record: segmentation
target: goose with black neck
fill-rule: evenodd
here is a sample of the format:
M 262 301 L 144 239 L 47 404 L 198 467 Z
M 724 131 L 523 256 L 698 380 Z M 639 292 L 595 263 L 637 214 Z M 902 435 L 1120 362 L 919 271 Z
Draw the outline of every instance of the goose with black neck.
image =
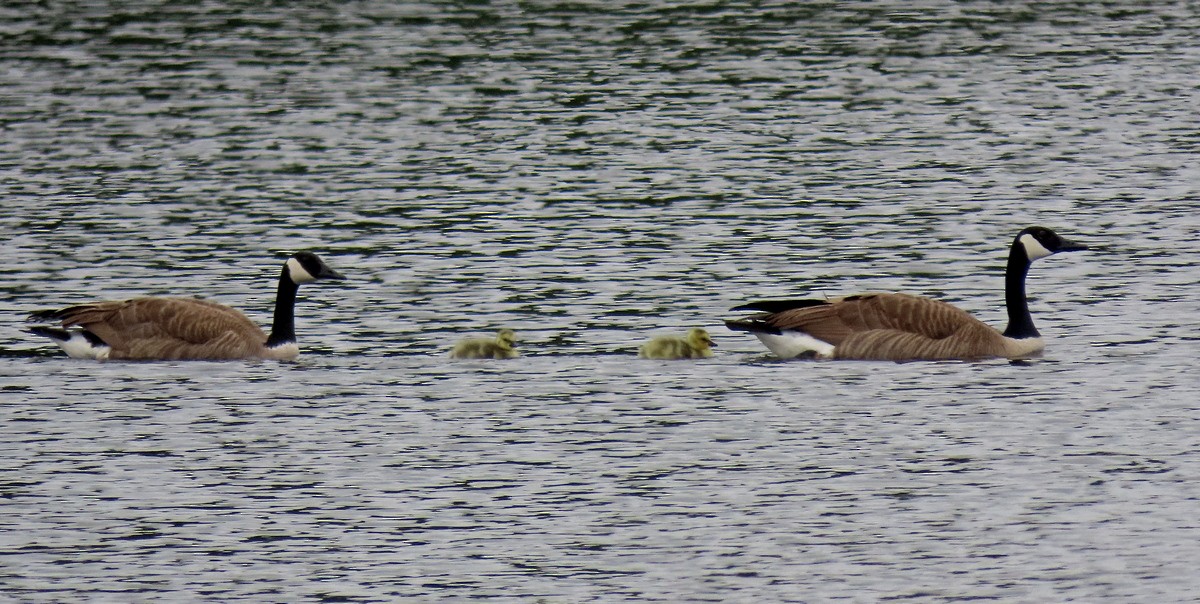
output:
M 934 299 L 899 293 L 860 294 L 834 299 L 775 300 L 755 302 L 735 307 L 733 311 L 758 311 L 746 317 L 725 321 L 730 330 L 752 332 L 776 355 L 783 358 L 808 358 L 906 361 L 995 358 L 1020 359 L 1040 355 L 1046 346 L 1031 317 L 1025 293 L 1025 280 L 1032 262 L 1056 253 L 1085 250 L 1087 246 L 1067 239 L 1044 227 L 1032 226 L 1021 230 L 1011 244 L 1005 275 L 1005 298 L 1009 322 L 1007 328 L 1001 332 L 976 319 L 962 309 Z
M 300 351 L 296 340 L 294 310 L 299 285 L 320 280 L 341 280 L 345 278 L 312 252 L 298 252 L 284 263 L 278 282 L 272 330 L 269 336 L 241 312 L 231 307 L 199 298 L 179 297 L 142 297 L 118 301 L 96 302 L 37 312 L 30 315 L 30 321 L 57 322 L 58 326 L 36 326 L 29 329 L 30 333 L 47 337 L 73 358 L 104 360 L 170 360 L 295 359 Z

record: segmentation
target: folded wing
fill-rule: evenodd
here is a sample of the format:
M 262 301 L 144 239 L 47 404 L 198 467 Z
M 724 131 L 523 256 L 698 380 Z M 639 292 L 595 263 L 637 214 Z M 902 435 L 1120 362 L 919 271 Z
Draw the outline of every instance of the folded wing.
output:
M 994 355 L 1003 344 L 1001 334 L 958 308 L 936 300 L 903 294 L 866 294 L 831 300 L 783 301 L 750 304 L 743 308 L 765 310 L 762 314 L 751 316 L 741 323 L 751 322 L 770 332 L 800 332 L 835 346 L 833 356 L 837 358 L 891 360 L 974 358 Z M 781 309 L 773 313 L 768 309 Z
M 267 335 L 242 313 L 227 306 L 195 298 L 149 297 L 85 304 L 37 314 L 36 318 L 61 320 L 63 327 L 79 326 L 97 336 L 112 348 L 111 358 L 136 359 L 171 359 L 198 358 L 219 359 L 252 357 L 261 349 Z

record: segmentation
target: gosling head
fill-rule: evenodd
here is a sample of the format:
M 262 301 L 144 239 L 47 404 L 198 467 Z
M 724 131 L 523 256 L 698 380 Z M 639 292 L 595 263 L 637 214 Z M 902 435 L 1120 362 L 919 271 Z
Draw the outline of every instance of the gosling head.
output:
M 687 341 L 696 348 L 701 350 L 716 346 L 707 331 L 702 328 L 691 328 L 687 335 Z
M 517 341 L 516 333 L 511 329 L 505 328 L 498 331 L 497 336 L 497 342 L 507 348 L 513 348 Z

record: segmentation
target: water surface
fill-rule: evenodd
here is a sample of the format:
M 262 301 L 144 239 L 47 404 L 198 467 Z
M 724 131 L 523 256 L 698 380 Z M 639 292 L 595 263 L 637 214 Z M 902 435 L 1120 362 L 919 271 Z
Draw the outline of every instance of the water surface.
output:
M 8 318 L 0 326 L 0 586 L 15 601 L 715 601 L 1182 601 L 1195 592 L 1198 410 L 1196 157 L 1200 18 L 1184 5 L 881 3 L 846 8 L 818 3 L 313 3 L 249 8 L 233 2 L 166 3 L 149 10 L 97 1 L 0 8 L 0 231 L 7 261 L 0 268 Z M 1044 224 L 1097 249 L 1040 260 L 1030 275 L 1031 308 L 1049 347 L 1036 363 L 815 363 L 774 361 L 753 337 L 723 330 L 729 307 L 754 299 L 898 290 L 942 298 L 1002 326 L 1002 266 L 1010 239 L 1026 224 Z M 280 264 L 293 249 L 314 249 L 351 280 L 302 287 L 298 330 L 304 354 L 297 363 L 91 363 L 76 361 L 21 331 L 28 311 L 94 299 L 153 294 L 201 295 L 239 307 L 265 326 Z M 677 363 L 634 358 L 647 337 L 706 326 L 719 343 L 715 359 Z M 517 329 L 524 357 L 507 363 L 448 361 L 454 340 L 504 327 Z

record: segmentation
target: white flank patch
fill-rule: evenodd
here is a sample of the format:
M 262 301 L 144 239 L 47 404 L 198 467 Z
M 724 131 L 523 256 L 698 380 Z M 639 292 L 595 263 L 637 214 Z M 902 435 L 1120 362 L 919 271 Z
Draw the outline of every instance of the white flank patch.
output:
M 270 358 L 280 360 L 291 360 L 297 358 L 300 353 L 299 345 L 295 342 L 287 342 L 267 349 Z
M 1020 237 L 1020 241 L 1024 248 L 1028 259 L 1031 261 L 1046 257 L 1053 253 L 1042 245 L 1036 238 L 1029 234 L 1025 234 Z
M 1021 359 L 1042 356 L 1046 344 L 1042 337 L 1018 339 L 1007 338 L 1008 342 L 1009 351 L 1006 357 L 1012 359 Z
M 311 282 L 316 280 L 302 265 L 299 261 L 294 258 L 290 258 L 286 264 L 288 268 L 290 277 L 294 283 L 298 284 Z
M 97 346 L 92 345 L 79 331 L 71 330 L 69 339 L 65 341 L 58 340 L 54 340 L 69 357 L 77 359 L 92 359 L 102 361 L 107 360 L 111 351 L 111 347 L 105 345 Z
M 835 346 L 802 332 L 794 331 L 786 331 L 778 335 L 774 334 L 754 333 L 760 340 L 772 353 L 781 358 L 794 358 L 802 355 L 815 353 L 818 358 L 831 358 Z

